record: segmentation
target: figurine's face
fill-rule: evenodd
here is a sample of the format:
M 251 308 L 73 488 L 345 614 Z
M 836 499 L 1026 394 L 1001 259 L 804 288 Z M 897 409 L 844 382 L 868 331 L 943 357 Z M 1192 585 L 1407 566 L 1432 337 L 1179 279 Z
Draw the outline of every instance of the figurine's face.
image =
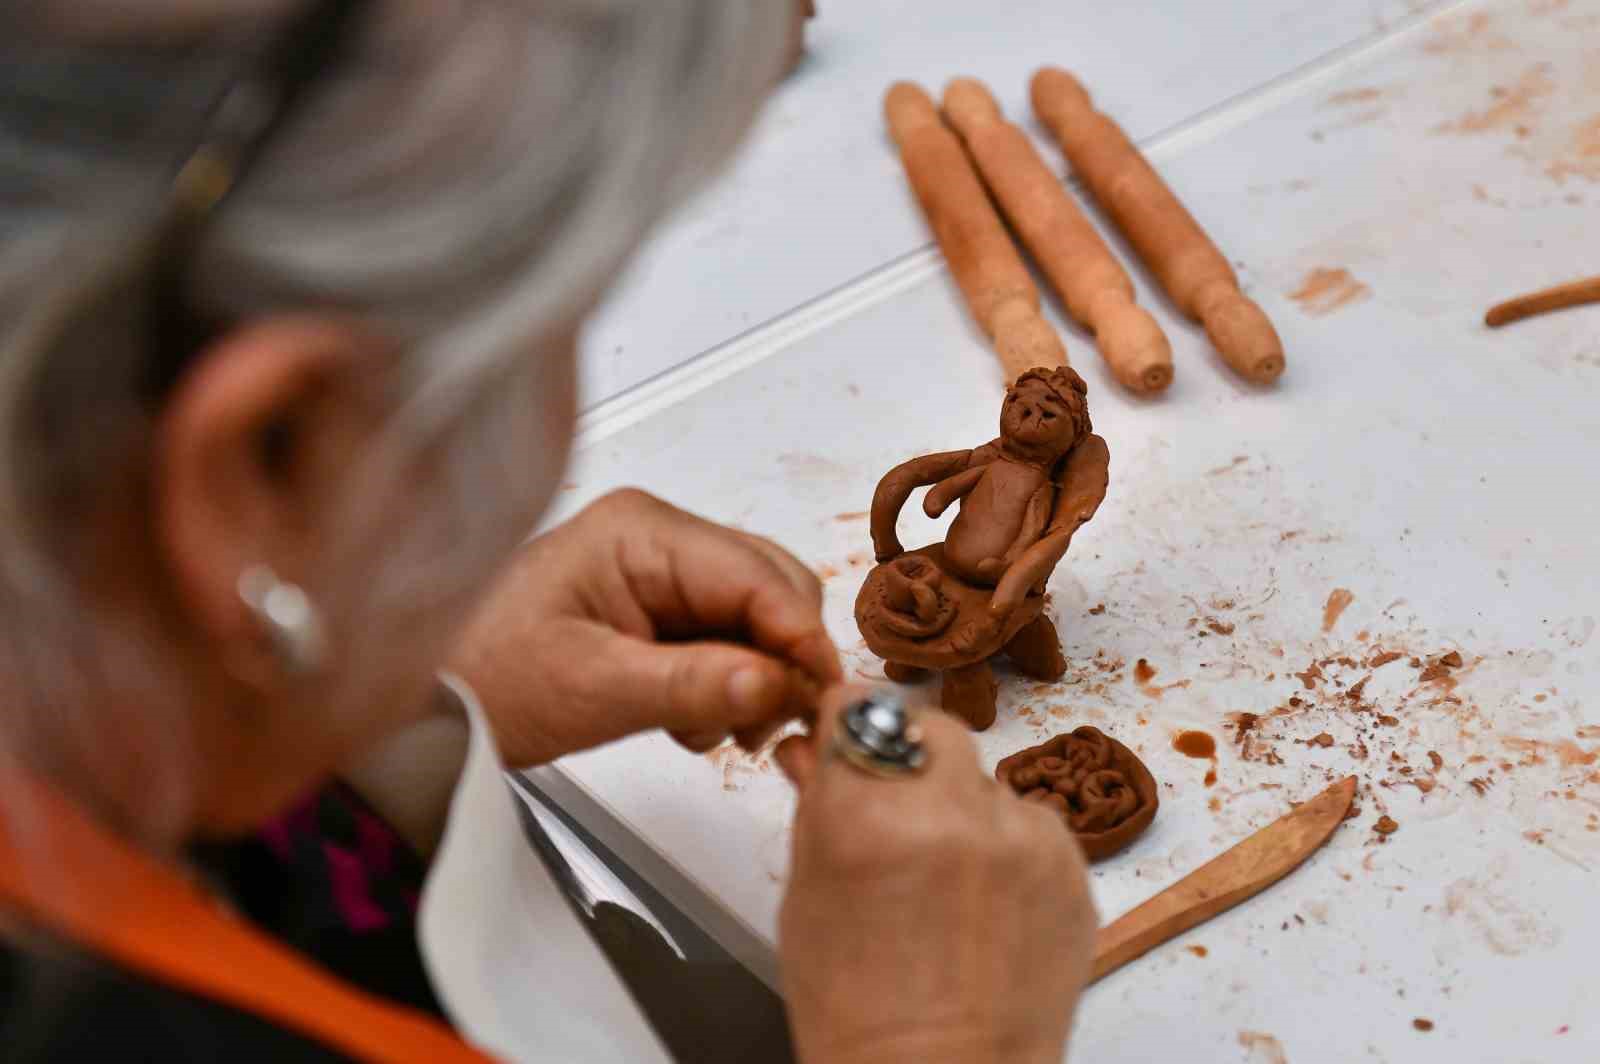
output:
M 1010 391 L 1002 409 L 1001 434 L 1003 438 L 1032 450 L 1057 454 L 1063 453 L 1074 443 L 1075 425 L 1066 401 L 1044 383 L 1036 380 L 1027 380 Z

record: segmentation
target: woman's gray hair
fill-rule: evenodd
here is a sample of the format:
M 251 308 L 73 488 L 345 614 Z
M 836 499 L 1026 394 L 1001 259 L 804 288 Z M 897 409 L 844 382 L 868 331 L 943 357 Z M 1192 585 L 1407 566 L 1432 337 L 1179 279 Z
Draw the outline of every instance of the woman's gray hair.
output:
M 782 0 L 395 0 L 376 4 L 353 45 L 224 206 L 187 271 L 190 303 L 207 313 L 233 319 L 279 309 L 336 308 L 375 324 L 400 341 L 392 383 L 394 453 L 452 441 L 429 515 L 393 515 L 396 550 L 387 571 L 412 573 L 385 593 L 413 597 L 441 572 L 441 547 L 473 542 L 518 474 L 515 449 L 545 443 L 520 407 L 544 370 L 529 346 L 572 327 L 646 229 L 724 158 L 779 69 L 791 8 Z M 148 348 L 139 328 L 147 307 L 102 307 L 99 321 L 75 324 L 71 344 L 48 343 L 60 315 L 148 234 L 174 171 L 222 86 L 300 5 L 298 0 L 37 0 L 8 6 L 9 38 L 0 48 L 0 578 L 0 689 L 32 705 L 5 709 L 11 722 L 73 712 L 89 664 L 132 698 L 170 698 L 153 676 L 148 634 L 119 630 L 117 619 L 87 615 L 65 547 L 81 504 L 146 473 L 149 455 Z

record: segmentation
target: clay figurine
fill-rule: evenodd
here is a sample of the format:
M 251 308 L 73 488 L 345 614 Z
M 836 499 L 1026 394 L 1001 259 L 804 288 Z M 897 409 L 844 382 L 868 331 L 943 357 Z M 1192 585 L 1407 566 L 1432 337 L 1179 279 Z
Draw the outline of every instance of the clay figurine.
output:
M 994 776 L 1026 800 L 1039 802 L 1057 810 L 1077 837 L 1089 861 L 1098 861 L 1121 851 L 1148 828 L 1160 806 L 1156 782 L 1146 766 L 1126 746 L 1088 725 L 1002 759 Z
M 1092 517 L 1107 491 L 1109 454 L 1104 440 L 1092 433 L 1084 381 L 1069 367 L 1026 370 L 1008 390 L 1002 407 L 999 438 L 977 449 L 925 455 L 894 468 L 879 482 L 871 508 L 871 529 L 878 566 L 870 573 L 856 601 L 856 619 L 868 647 L 886 660 L 885 672 L 892 681 L 911 682 L 930 670 L 943 672 L 942 705 L 980 731 L 994 722 L 996 689 L 988 659 L 1003 653 L 1026 675 L 1044 681 L 1058 680 L 1066 668 L 1056 629 L 1044 612 L 1044 587 L 1079 527 Z M 895 531 L 900 512 L 914 489 L 931 485 L 923 509 L 932 518 L 959 502 L 959 511 L 943 542 L 905 553 Z

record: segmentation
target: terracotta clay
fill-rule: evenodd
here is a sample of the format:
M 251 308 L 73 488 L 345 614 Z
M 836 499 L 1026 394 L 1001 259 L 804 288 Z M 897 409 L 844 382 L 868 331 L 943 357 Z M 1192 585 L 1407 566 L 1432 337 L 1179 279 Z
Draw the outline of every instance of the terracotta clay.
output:
M 1044 613 L 1043 589 L 1078 528 L 1093 516 L 1107 490 L 1109 454 L 1104 441 L 1092 433 L 1083 380 L 1068 367 L 1025 371 L 1008 390 L 1001 413 L 1001 437 L 977 449 L 921 456 L 892 469 L 878 484 L 870 514 L 877 566 L 868 576 L 856 601 L 856 619 L 868 647 L 885 659 L 889 678 L 910 681 L 928 670 L 944 672 L 943 705 L 981 731 L 995 716 L 995 687 L 987 661 L 998 652 L 1010 657 L 1025 674 L 1044 681 L 1059 679 L 1065 667 L 1056 630 Z M 931 485 L 922 508 L 932 518 L 958 503 L 960 509 L 943 542 L 905 553 L 895 530 L 901 511 L 913 490 Z
M 1067 366 L 1066 351 L 1056 331 L 1041 317 L 1039 291 L 989 199 L 959 139 L 945 126 L 931 98 L 918 86 L 900 81 L 889 89 L 884 100 L 885 114 L 911 185 L 974 318 L 994 343 L 1009 382 L 1030 368 Z
M 1091 726 L 1085 726 L 1004 758 L 995 769 L 996 778 L 1026 800 L 1039 802 L 1057 810 L 1077 837 L 1089 861 L 1103 860 L 1124 849 L 1149 827 L 1160 805 L 1156 781 L 1142 762 L 1127 747 Z
M 947 85 L 943 99 L 944 116 L 965 142 L 983 178 L 1012 225 L 1059 294 L 1072 318 L 1094 334 L 1106 363 L 1121 384 L 1137 392 L 1158 392 L 1169 386 L 1173 373 L 1170 342 L 1152 316 L 1136 303 L 1132 280 L 1020 128 L 1005 120 L 996 101 L 983 84 L 971 78 L 957 78 Z
M 1240 375 L 1262 384 L 1282 374 L 1286 362 L 1280 337 L 1260 307 L 1241 293 L 1233 267 L 1117 123 L 1095 110 L 1084 87 L 1063 69 L 1047 68 L 1036 73 L 1030 89 L 1035 112 L 1058 140 L 1072 165 L 1097 200 L 1126 235 L 1172 299 L 1192 319 L 1203 324 L 1220 356 Z
M 1600 302 L 1600 275 L 1537 291 L 1494 306 L 1486 313 L 1485 324 L 1491 327 L 1499 327 L 1532 316 L 1570 307 Z

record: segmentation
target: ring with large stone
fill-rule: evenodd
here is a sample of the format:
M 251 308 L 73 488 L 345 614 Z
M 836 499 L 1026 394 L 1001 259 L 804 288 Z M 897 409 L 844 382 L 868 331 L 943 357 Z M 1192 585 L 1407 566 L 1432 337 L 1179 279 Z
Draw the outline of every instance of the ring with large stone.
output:
M 841 716 L 833 738 L 833 751 L 854 767 L 874 775 L 890 778 L 897 778 L 918 773 L 926 766 L 927 756 L 921 742 L 920 730 L 901 696 L 892 690 L 878 690 L 850 706 Z

